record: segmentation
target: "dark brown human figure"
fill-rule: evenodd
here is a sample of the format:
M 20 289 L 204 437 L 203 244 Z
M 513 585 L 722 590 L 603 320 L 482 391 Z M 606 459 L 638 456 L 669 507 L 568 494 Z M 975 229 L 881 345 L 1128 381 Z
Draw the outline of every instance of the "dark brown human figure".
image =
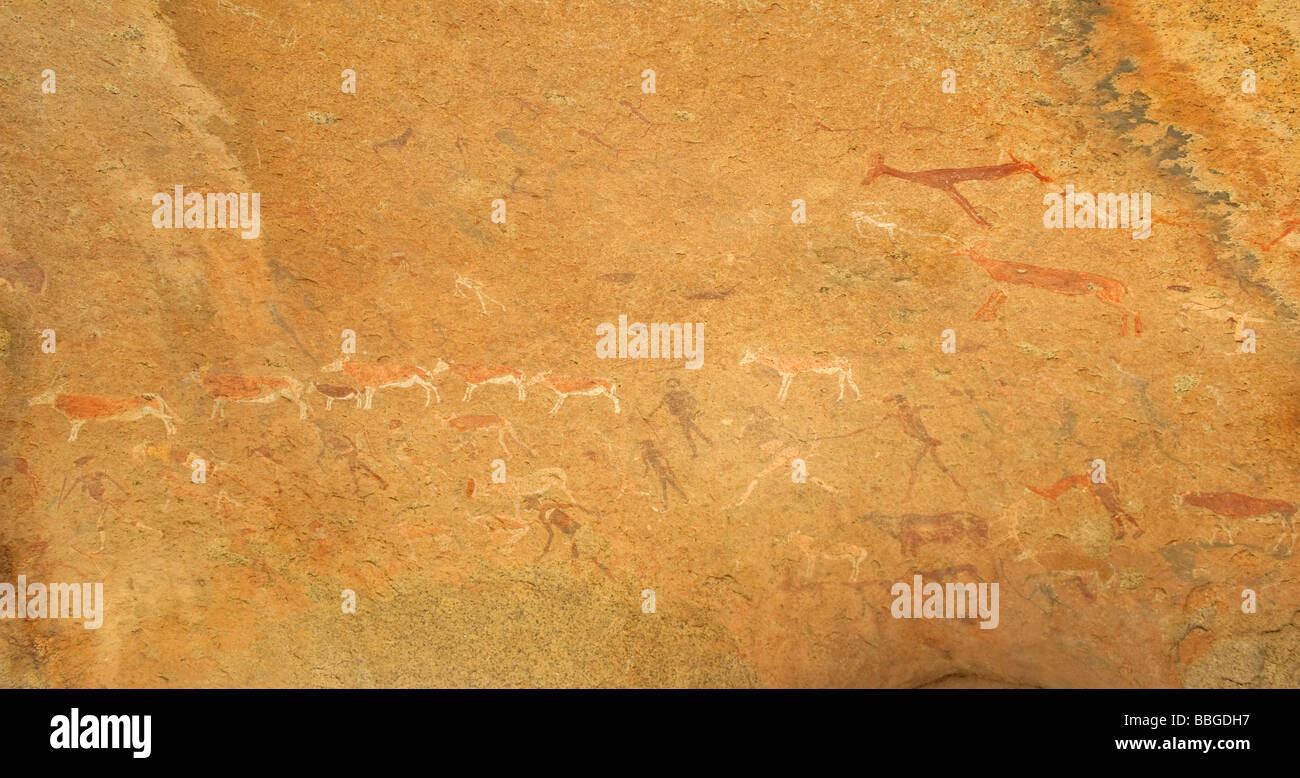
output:
M 683 433 L 692 452 L 692 457 L 697 456 L 697 450 L 691 434 L 695 434 L 712 448 L 712 441 L 699 429 L 694 420 L 701 413 L 697 409 L 698 403 L 694 397 L 689 391 L 678 388 L 680 384 L 678 379 L 672 378 L 667 381 L 668 390 L 664 395 L 659 405 L 647 416 L 647 420 L 653 417 L 659 409 L 666 405 L 669 412 L 677 418 L 682 428 Z
M 75 478 L 62 492 L 57 504 L 62 507 L 74 490 L 78 490 L 96 502 L 100 507 L 96 522 L 100 543 L 95 555 L 105 548 L 106 532 L 104 519 L 108 512 L 110 506 L 118 506 L 124 503 L 128 492 L 117 480 L 103 470 L 91 473 L 83 473 Z M 107 491 L 105 481 L 115 487 L 123 496 L 115 499 L 106 497 Z M 93 457 L 87 457 L 77 461 L 79 466 Z M 65 476 L 64 483 L 68 481 Z
M 324 440 L 322 453 L 327 449 L 347 462 L 350 474 L 354 484 L 354 491 L 359 491 L 358 471 L 362 471 L 376 480 L 384 491 L 388 489 L 388 483 L 361 459 L 362 453 L 360 449 L 350 437 L 340 434 L 331 434 Z
M 573 508 L 586 509 L 572 503 L 564 503 L 551 500 L 544 501 L 535 495 L 528 495 L 521 502 L 522 507 L 528 510 L 537 510 L 538 520 L 547 531 L 547 541 L 537 559 L 541 560 L 548 553 L 554 539 L 554 528 L 558 529 L 565 535 L 569 537 L 571 562 L 575 565 L 580 556 L 575 535 L 583 526 L 564 510 Z M 590 557 L 591 561 L 608 577 L 614 581 L 613 575 L 595 557 Z
M 937 453 L 937 447 L 943 443 L 929 434 L 916 411 L 931 407 L 929 406 L 912 407 L 903 395 L 897 394 L 891 398 L 897 406 L 897 410 L 886 414 L 886 418 L 894 417 L 899 419 L 906 434 L 922 443 L 922 448 L 910 465 L 911 473 L 905 499 L 910 500 L 917 477 L 920 463 L 928 455 L 943 473 L 960 489 L 967 491 L 950 472 Z
M 689 499 L 676 481 L 672 466 L 650 440 L 644 440 L 640 442 L 641 448 L 641 458 L 645 465 L 645 474 L 648 475 L 651 468 L 655 470 L 661 487 L 663 507 L 660 511 L 665 513 L 668 509 L 667 500 L 667 488 L 671 485 L 684 500 Z
M 954 188 L 956 183 L 975 180 L 994 180 L 1020 173 L 1030 173 L 1043 182 L 1052 182 L 1049 178 L 1040 173 L 1033 164 L 1017 160 L 1012 156 L 1013 162 L 996 165 L 964 168 L 935 169 L 910 172 L 895 169 L 884 164 L 883 154 L 876 153 L 872 160 L 873 164 L 861 183 L 866 187 L 882 174 L 939 190 L 952 198 L 974 222 L 982 226 L 989 227 L 989 222 L 976 213 L 970 202 Z
M 1061 478 L 1049 487 L 1042 489 L 1026 486 L 1031 491 L 1055 503 L 1059 514 L 1060 510 L 1058 499 L 1064 493 L 1077 486 L 1087 488 L 1109 513 L 1116 524 L 1116 539 L 1125 537 L 1124 520 L 1135 528 L 1134 538 L 1141 537 L 1144 532 L 1133 517 L 1123 509 L 1117 491 L 1118 484 L 1111 482 L 1095 483 L 1089 475 L 1074 475 Z

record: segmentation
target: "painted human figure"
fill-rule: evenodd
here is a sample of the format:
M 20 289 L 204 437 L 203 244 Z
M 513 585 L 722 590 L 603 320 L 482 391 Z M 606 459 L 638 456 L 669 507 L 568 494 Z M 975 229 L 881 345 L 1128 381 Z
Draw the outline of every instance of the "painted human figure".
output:
M 640 442 L 641 450 L 641 458 L 645 465 L 645 472 L 647 476 L 653 467 L 658 478 L 662 494 L 663 509 L 658 509 L 665 513 L 668 509 L 667 500 L 667 488 L 671 485 L 684 500 L 689 499 L 677 482 L 671 465 L 664 456 L 649 439 Z
M 646 418 L 653 418 L 660 408 L 667 406 L 668 411 L 678 419 L 687 442 L 692 452 L 692 457 L 697 456 L 697 449 L 692 436 L 694 434 L 712 447 L 712 442 L 700 429 L 694 419 L 701 413 L 697 408 L 698 404 L 695 398 L 689 391 L 679 388 L 680 380 L 671 377 L 667 382 L 668 391 L 664 394 L 659 405 Z

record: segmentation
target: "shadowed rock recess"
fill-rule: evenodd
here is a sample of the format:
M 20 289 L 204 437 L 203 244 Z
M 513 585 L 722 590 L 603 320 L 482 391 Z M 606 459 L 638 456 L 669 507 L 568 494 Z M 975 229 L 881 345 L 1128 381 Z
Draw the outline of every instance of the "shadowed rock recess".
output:
M 323 2 L 13 2 L 0 11 L 0 685 L 19 687 L 667 686 L 674 687 L 1300 687 L 1300 608 L 1293 517 L 1300 500 L 1300 273 L 1297 17 L 1285 2 L 807 3 Z M 22 582 L 103 584 L 102 625 L 66 615 Z

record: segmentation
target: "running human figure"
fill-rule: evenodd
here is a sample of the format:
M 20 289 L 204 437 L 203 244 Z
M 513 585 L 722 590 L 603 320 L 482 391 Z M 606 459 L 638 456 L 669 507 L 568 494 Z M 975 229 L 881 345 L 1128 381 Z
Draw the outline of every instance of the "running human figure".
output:
M 891 398 L 897 406 L 897 410 L 886 414 L 886 418 L 895 417 L 899 419 L 906 434 L 922 443 L 922 448 L 910 466 L 910 476 L 905 499 L 910 501 L 917 477 L 920 463 L 928 455 L 943 473 L 948 476 L 956 486 L 966 492 L 965 487 L 953 476 L 937 453 L 937 447 L 943 443 L 929 434 L 917 411 L 931 406 L 912 407 L 903 395 L 897 394 Z
M 645 474 L 648 475 L 651 468 L 655 470 L 661 487 L 663 508 L 654 510 L 661 512 L 667 512 L 668 508 L 667 499 L 667 490 L 670 485 L 674 488 L 684 501 L 689 499 L 677 482 L 671 465 L 664 456 L 654 445 L 651 440 L 642 440 L 640 444 L 641 448 L 641 458 L 645 465 Z
M 666 405 L 669 412 L 678 419 L 687 442 L 692 452 L 692 457 L 697 457 L 697 449 L 691 434 L 696 435 L 712 448 L 712 442 L 699 428 L 694 419 L 702 412 L 697 409 L 698 404 L 695 398 L 688 390 L 678 388 L 681 382 L 675 378 L 669 378 L 666 383 L 669 390 L 663 395 L 660 403 L 646 418 L 651 419 L 658 410 Z

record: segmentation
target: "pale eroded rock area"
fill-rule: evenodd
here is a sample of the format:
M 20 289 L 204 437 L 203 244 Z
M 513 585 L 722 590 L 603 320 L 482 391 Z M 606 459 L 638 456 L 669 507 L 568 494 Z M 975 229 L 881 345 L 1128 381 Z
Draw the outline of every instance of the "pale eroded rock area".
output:
M 1297 45 L 1300 23 L 1285 3 L 808 3 L 316 2 L 18 2 L 0 9 L 0 262 L 0 580 L 103 581 L 109 604 L 100 630 L 64 620 L 0 621 L 0 681 L 11 686 L 1300 686 L 1300 596 L 1284 519 L 1298 499 L 1297 255 Z M 307 390 L 308 419 L 289 401 L 226 404 L 223 420 L 193 369 L 355 387 L 348 373 L 327 373 L 345 328 L 357 332 L 357 361 L 396 365 L 491 364 L 613 381 L 619 398 L 571 396 L 554 416 L 551 389 L 485 384 L 464 402 L 464 381 L 449 370 L 432 377 L 442 401 L 427 407 L 420 387 L 378 390 L 369 410 Z M 890 586 L 919 572 L 940 580 L 1000 582 L 1000 623 L 890 618 Z M 703 369 L 686 371 L 681 360 L 597 360 L 595 327 L 622 314 L 634 321 L 706 322 Z M 154 229 L 151 198 L 179 184 L 194 192 L 260 192 L 261 237 L 243 241 L 235 230 Z M 1083 192 L 1152 192 L 1153 233 L 1043 228 L 1043 196 L 1068 184 Z M 1011 281 L 993 317 L 973 318 L 1000 283 L 961 250 L 982 242 L 976 256 L 1098 275 L 1123 285 L 1122 303 Z M 32 399 L 50 391 L 116 397 L 159 394 L 177 421 L 173 436 L 157 418 L 88 424 L 69 442 L 69 419 Z M 876 153 L 901 172 L 1028 162 L 1052 183 L 1025 173 L 956 184 L 985 228 L 945 192 L 886 174 L 862 185 Z M 778 373 L 740 358 L 758 347 L 784 358 L 848 361 L 861 394 L 839 401 L 836 375 L 798 374 L 781 403 Z M 572 507 L 548 526 L 519 492 L 544 468 L 562 468 Z M 1180 500 L 1187 493 L 1232 493 L 1275 502 L 1252 522 Z M 698 457 L 662 399 L 672 378 L 697 401 Z M 488 428 L 461 433 L 444 418 L 499 414 L 518 440 Z M 672 467 L 667 512 L 642 440 Z M 1104 458 L 1108 489 L 1068 482 Z M 806 459 L 809 483 L 791 483 L 787 459 Z M 190 483 L 193 458 L 210 463 L 207 484 Z M 1257 354 L 1240 353 L 1241 328 L 1257 333 Z M 357 71 L 357 94 L 340 91 L 340 71 Z M 341 613 L 342 590 L 358 593 L 357 614 Z M 507 484 L 490 483 L 495 458 L 507 461 Z M 492 199 L 507 201 L 506 224 L 490 221 Z M 44 69 L 57 71 L 57 93 L 41 93 Z M 807 224 L 791 222 L 793 199 L 806 201 Z M 956 93 L 940 91 L 943 69 L 957 71 Z M 41 353 L 44 329 L 56 330 L 57 353 Z M 1258 593 L 1257 613 L 1241 612 L 1245 588 Z M 939 350 L 945 329 L 956 333 L 957 354 Z M 657 93 L 642 93 L 645 68 L 656 70 Z M 642 590 L 655 590 L 656 613 L 642 613 Z M 1257 92 L 1241 92 L 1244 69 L 1257 73 Z

